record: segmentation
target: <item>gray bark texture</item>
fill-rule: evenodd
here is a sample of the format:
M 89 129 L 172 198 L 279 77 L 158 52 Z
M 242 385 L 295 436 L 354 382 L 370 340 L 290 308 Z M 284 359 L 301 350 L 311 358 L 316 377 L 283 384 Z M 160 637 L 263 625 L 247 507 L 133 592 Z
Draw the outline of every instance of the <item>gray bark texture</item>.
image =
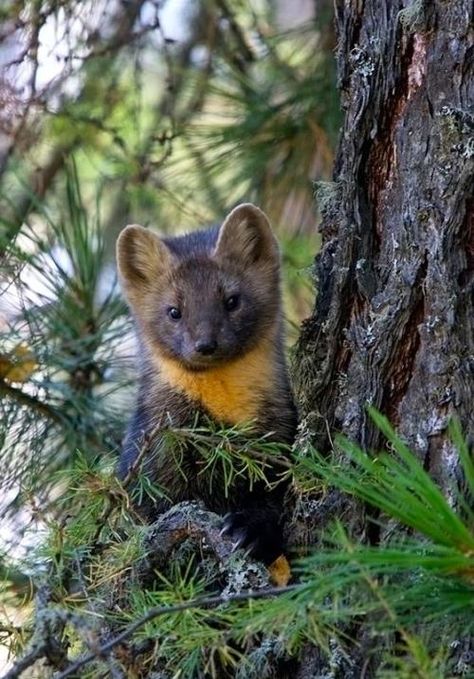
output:
M 473 436 L 474 359 L 473 306 L 474 272 L 474 42 L 472 0 L 336 0 L 336 14 L 338 79 L 345 116 L 332 182 L 317 185 L 316 190 L 321 216 L 322 248 L 315 261 L 317 297 L 313 314 L 304 324 L 295 355 L 296 392 L 301 411 L 301 440 L 310 440 L 325 454 L 332 455 L 331 435 L 340 431 L 369 451 L 382 446 L 381 436 L 370 420 L 365 407 L 369 403 L 385 414 L 447 494 L 458 479 L 458 456 L 447 434 L 448 419 L 457 414 L 467 435 Z M 296 544 L 305 540 L 316 545 L 322 528 L 336 516 L 357 536 L 374 544 L 386 539 L 377 524 L 371 523 L 364 507 L 333 492 L 312 502 L 313 511 L 304 512 L 304 522 L 295 514 L 289 532 Z M 348 633 L 357 642 L 335 674 L 342 677 L 377 676 L 378 659 L 366 651 L 372 645 L 363 628 Z M 312 649 L 302 656 L 299 676 L 328 677 L 329 662 Z
M 320 450 L 330 450 L 328 432 L 341 431 L 369 450 L 380 445 L 379 436 L 364 410 L 368 402 L 386 414 L 430 472 L 446 489 L 457 468 L 457 457 L 447 437 L 446 425 L 454 413 L 459 417 L 466 433 L 474 433 L 473 397 L 474 339 L 473 327 L 474 239 L 474 47 L 472 0 L 432 1 L 339 0 L 336 5 L 338 75 L 345 118 L 332 182 L 316 187 L 322 219 L 323 244 L 315 263 L 318 293 L 313 315 L 305 322 L 296 353 L 297 393 L 302 413 Z

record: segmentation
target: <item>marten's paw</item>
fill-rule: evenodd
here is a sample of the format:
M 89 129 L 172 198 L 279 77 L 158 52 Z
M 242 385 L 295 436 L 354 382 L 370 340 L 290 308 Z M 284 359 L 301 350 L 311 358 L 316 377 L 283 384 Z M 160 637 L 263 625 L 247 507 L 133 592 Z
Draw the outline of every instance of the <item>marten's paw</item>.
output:
M 282 528 L 275 520 L 274 516 L 263 510 L 242 510 L 227 514 L 224 518 L 221 534 L 229 535 L 233 542 L 234 550 L 241 548 L 247 550 L 253 558 L 260 560 L 267 564 L 271 564 L 283 551 Z

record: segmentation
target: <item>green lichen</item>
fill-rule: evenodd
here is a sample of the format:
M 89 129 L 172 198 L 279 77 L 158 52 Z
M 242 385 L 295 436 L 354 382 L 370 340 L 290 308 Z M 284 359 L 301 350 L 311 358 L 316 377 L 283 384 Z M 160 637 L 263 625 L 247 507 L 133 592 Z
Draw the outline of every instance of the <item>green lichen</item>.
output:
M 353 68 L 354 72 L 358 73 L 364 80 L 368 80 L 369 76 L 373 74 L 375 70 L 375 64 L 371 55 L 362 47 L 356 46 L 350 51 L 350 62 Z M 377 40 L 372 41 L 372 45 L 376 46 Z
M 404 30 L 412 32 L 420 28 L 424 24 L 425 12 L 424 0 L 415 0 L 412 4 L 402 10 L 398 14 L 398 19 Z
M 244 658 L 235 675 L 236 679 L 269 679 L 275 676 L 275 664 L 280 660 L 287 656 L 284 645 L 279 638 L 271 636 L 263 639 L 259 646 Z
M 451 106 L 446 105 L 441 108 L 438 115 L 441 121 L 441 125 L 444 136 L 444 145 L 447 151 L 456 153 L 464 159 L 468 160 L 474 157 L 474 116 L 470 112 Z
M 339 210 L 340 194 L 340 185 L 338 182 L 322 181 L 314 182 L 314 196 L 320 212 L 323 216 L 336 214 Z
M 258 590 L 268 586 L 268 573 L 263 564 L 255 562 L 250 562 L 245 557 L 243 550 L 239 550 L 229 559 L 225 565 L 225 571 L 227 579 L 227 584 L 222 593 L 223 597 L 235 594 L 248 590 Z

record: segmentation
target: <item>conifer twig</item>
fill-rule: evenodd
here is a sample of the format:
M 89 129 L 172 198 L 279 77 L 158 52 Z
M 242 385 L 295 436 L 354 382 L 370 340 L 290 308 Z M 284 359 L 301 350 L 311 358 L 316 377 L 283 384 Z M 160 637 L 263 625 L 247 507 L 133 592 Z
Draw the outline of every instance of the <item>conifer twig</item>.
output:
M 263 590 L 242 592 L 231 595 L 204 597 L 170 606 L 152 608 L 118 635 L 76 661 L 54 678 L 57 679 L 64 679 L 76 673 L 78 669 L 97 658 L 104 657 L 116 646 L 127 639 L 136 631 L 148 622 L 158 617 L 165 615 L 202 607 L 204 608 L 213 607 L 231 602 L 238 602 L 266 598 L 273 596 L 278 596 L 298 589 L 300 585 L 295 584 L 284 587 L 273 587 Z
M 15 387 L 0 379 L 0 393 L 13 399 L 21 405 L 26 406 L 46 417 L 56 423 L 63 424 L 65 419 L 59 411 L 47 403 L 43 402 L 19 388 Z
M 46 658 L 50 664 L 60 669 L 65 667 L 67 660 L 67 653 L 65 643 L 61 638 L 67 619 L 71 616 L 67 612 L 49 608 L 51 593 L 49 586 L 42 586 L 38 591 L 36 597 L 36 606 L 34 632 L 30 642 L 28 651 L 20 658 L 15 661 L 11 669 L 1 679 L 16 679 L 22 675 L 24 671 L 31 667 L 41 658 Z

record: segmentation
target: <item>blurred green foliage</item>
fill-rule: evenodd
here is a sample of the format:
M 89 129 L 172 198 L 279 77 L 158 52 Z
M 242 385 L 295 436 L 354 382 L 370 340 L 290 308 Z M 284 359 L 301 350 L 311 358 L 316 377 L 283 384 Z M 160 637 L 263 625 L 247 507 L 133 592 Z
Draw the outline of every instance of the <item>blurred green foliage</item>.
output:
M 126 222 L 141 222 L 168 234 L 219 222 L 238 201 L 252 200 L 268 212 L 283 244 L 284 294 L 290 343 L 296 339 L 299 322 L 309 313 L 314 295 L 309 268 L 317 247 L 316 216 L 312 202 L 312 181 L 329 176 L 339 120 L 332 52 L 331 18 L 322 9 L 302 22 L 297 15 L 286 19 L 271 2 L 229 3 L 217 0 L 175 6 L 162 21 L 167 4 L 141 0 L 130 4 L 70 0 L 60 4 L 34 0 L 9 4 L 2 9 L 0 57 L 5 65 L 3 81 L 5 142 L 0 160 L 0 254 L 2 261 L 0 308 L 0 459 L 4 467 L 2 486 L 7 494 L 1 512 L 51 500 L 52 472 L 73 462 L 78 450 L 90 460 L 103 451 L 118 451 L 133 379 L 133 342 L 129 319 L 115 282 L 113 256 L 115 238 Z

